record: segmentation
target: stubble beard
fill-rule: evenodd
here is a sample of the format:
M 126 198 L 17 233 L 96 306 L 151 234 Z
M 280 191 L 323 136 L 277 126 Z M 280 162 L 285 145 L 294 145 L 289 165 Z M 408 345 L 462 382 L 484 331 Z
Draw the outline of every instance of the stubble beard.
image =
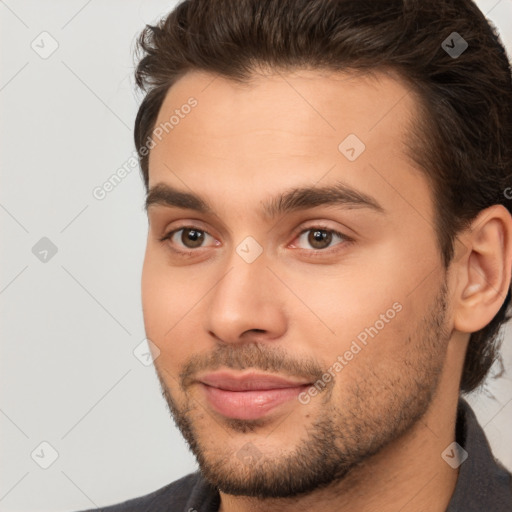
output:
M 435 394 L 443 366 L 449 334 L 445 330 L 446 302 L 447 290 L 444 282 L 438 294 L 425 315 L 404 340 L 402 353 L 396 356 L 400 359 L 401 371 L 391 373 L 381 365 L 377 373 L 367 365 L 359 371 L 359 377 L 343 384 L 342 403 L 338 408 L 332 400 L 335 396 L 332 385 L 323 395 L 321 406 L 316 409 L 316 419 L 304 427 L 304 436 L 291 451 L 272 454 L 258 449 L 257 443 L 249 443 L 255 456 L 250 464 L 236 454 L 245 443 L 236 441 L 236 449 L 228 450 L 224 443 L 215 449 L 214 429 L 221 428 L 198 403 L 185 394 L 185 404 L 181 405 L 173 398 L 157 367 L 157 375 L 172 418 L 197 459 L 201 473 L 210 484 L 226 494 L 259 498 L 291 498 L 337 484 L 352 470 L 366 461 L 410 430 L 426 413 Z M 274 369 L 278 371 L 280 365 L 274 356 L 265 361 L 265 346 L 247 345 L 239 347 L 225 346 L 216 354 L 215 365 L 223 364 L 234 369 L 253 367 L 262 370 Z M 227 420 L 223 422 L 224 430 L 235 434 L 254 433 L 266 422 L 262 420 Z M 310 374 L 320 370 L 313 366 L 307 367 Z M 202 421 L 209 422 L 204 429 L 199 428 Z M 213 363 L 211 358 L 205 365 Z M 266 443 L 272 440 L 271 434 Z

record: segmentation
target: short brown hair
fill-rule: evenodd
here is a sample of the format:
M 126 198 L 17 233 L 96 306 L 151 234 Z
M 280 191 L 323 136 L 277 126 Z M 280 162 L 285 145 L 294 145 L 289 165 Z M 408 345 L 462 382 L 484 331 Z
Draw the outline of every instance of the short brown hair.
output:
M 246 83 L 260 65 L 272 69 L 298 69 L 302 68 L 367 71 L 390 70 L 408 83 L 419 99 L 421 116 L 410 139 L 415 148 L 411 153 L 430 182 L 435 200 L 437 238 L 446 269 L 454 257 L 454 238 L 484 209 L 494 204 L 503 204 L 511 211 L 512 202 L 503 191 L 512 183 L 512 84 L 510 64 L 496 30 L 471 0 L 184 0 L 155 25 L 146 25 L 137 41 L 137 51 L 142 54 L 135 73 L 136 85 L 147 93 L 136 116 L 134 135 L 144 182 L 148 188 L 148 149 L 143 146 L 153 130 L 160 108 L 168 90 L 176 80 L 192 69 L 206 71 Z M 498 355 L 501 341 L 500 325 L 511 317 L 506 315 L 511 296 L 510 287 L 501 309 L 487 326 L 471 335 L 461 380 L 461 390 L 468 393 L 481 384 Z M 450 55 L 442 41 L 453 47 L 459 35 L 469 45 L 461 55 Z

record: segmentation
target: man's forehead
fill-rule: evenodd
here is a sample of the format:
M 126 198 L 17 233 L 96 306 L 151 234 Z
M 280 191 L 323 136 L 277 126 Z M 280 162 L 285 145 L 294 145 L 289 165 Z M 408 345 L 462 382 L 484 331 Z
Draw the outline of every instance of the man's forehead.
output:
M 197 70 L 187 72 L 169 89 L 161 107 L 156 124 L 165 123 L 169 116 L 191 97 L 197 98 L 198 105 L 193 112 L 196 118 L 199 113 L 221 115 L 217 122 L 225 129 L 247 113 L 255 124 L 261 121 L 260 126 L 286 126 L 287 120 L 300 119 L 309 120 L 308 126 L 302 126 L 304 132 L 308 127 L 336 131 L 344 128 L 347 123 L 357 123 L 361 129 L 371 130 L 386 119 L 391 120 L 415 110 L 415 99 L 408 84 L 391 70 L 371 70 L 364 72 L 354 70 L 338 71 L 319 69 L 299 69 L 286 71 L 276 70 L 251 75 L 246 81 L 237 81 L 228 77 Z
M 268 190 L 284 191 L 305 182 L 320 186 L 340 180 L 362 193 L 378 199 L 386 210 L 386 201 L 401 193 L 409 196 L 412 189 L 418 189 L 418 173 L 410 174 L 414 164 L 407 154 L 409 127 L 415 100 L 409 89 L 391 74 L 329 73 L 322 71 L 302 71 L 295 73 L 258 77 L 253 83 L 241 85 L 223 77 L 197 72 L 187 74 L 171 88 L 160 111 L 157 125 L 163 123 L 193 96 L 198 104 L 165 134 L 151 151 L 149 161 L 149 188 L 162 182 L 174 185 L 183 191 L 188 188 L 198 191 L 197 180 L 211 192 L 228 188 L 237 193 L 249 193 L 254 198 L 259 192 L 268 197 Z M 269 188 L 261 191 L 257 182 L 269 180 Z M 425 216 L 430 212 L 430 207 L 425 207 Z M 381 196 L 387 190 L 389 198 Z
M 237 161 L 237 165 L 249 165 L 251 158 L 257 166 L 267 159 L 309 159 L 320 163 L 324 157 L 328 168 L 340 157 L 340 144 L 344 156 L 353 159 L 363 148 L 367 155 L 379 162 L 390 152 L 396 155 L 398 149 L 402 149 L 405 157 L 408 129 L 415 110 L 414 100 L 408 89 L 398 80 L 385 74 L 368 75 L 307 70 L 298 72 L 261 77 L 248 84 L 240 84 L 226 78 L 202 72 L 191 72 L 182 77 L 168 92 L 160 110 L 153 133 L 158 135 L 155 146 L 150 152 L 149 167 L 154 168 L 153 164 L 180 160 L 185 157 L 188 161 L 205 156 L 212 162 L 218 159 Z M 192 110 L 187 106 L 191 99 L 196 103 Z

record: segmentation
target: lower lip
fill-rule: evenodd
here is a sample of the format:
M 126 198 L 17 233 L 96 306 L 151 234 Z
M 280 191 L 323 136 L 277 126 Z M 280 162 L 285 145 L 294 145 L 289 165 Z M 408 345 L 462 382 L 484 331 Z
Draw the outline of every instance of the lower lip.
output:
M 297 397 L 301 392 L 311 386 L 307 385 L 287 388 L 279 388 L 266 390 L 230 391 L 217 388 L 202 384 L 204 390 L 208 401 L 212 408 L 218 413 L 226 417 L 235 419 L 250 420 L 259 418 L 263 416 L 273 409 Z

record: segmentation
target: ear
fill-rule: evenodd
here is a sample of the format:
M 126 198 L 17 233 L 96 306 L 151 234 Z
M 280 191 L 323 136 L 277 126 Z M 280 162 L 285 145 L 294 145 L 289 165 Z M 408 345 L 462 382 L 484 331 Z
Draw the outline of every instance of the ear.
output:
M 490 323 L 503 304 L 510 286 L 512 267 L 512 217 L 506 208 L 501 205 L 493 205 L 479 213 L 469 228 L 458 237 L 459 250 L 453 262 L 453 271 L 457 277 L 453 298 L 454 316 L 454 327 L 459 331 L 469 333 L 478 331 Z

